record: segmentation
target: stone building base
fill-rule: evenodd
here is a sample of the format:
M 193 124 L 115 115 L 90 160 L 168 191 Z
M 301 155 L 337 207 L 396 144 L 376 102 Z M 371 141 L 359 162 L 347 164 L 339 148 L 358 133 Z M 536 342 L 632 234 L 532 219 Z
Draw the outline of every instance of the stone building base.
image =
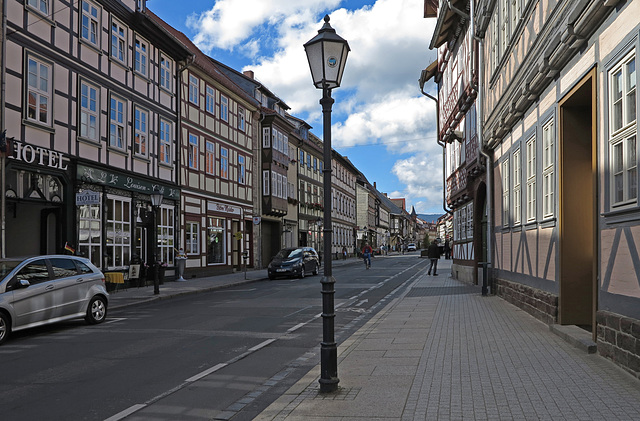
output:
M 498 278 L 494 278 L 494 284 L 495 294 L 530 314 L 536 318 L 549 325 L 556 323 L 558 314 L 558 297 L 553 294 L 525 285 Z
M 451 274 L 453 278 L 466 283 L 471 284 L 475 284 L 474 272 L 476 268 L 472 266 L 468 266 L 454 263 L 451 267 Z
M 599 311 L 596 313 L 597 329 L 597 343 L 598 353 L 604 357 L 609 359 L 616 363 L 636 377 L 640 379 L 640 320 L 630 318 L 614 313 L 606 311 Z

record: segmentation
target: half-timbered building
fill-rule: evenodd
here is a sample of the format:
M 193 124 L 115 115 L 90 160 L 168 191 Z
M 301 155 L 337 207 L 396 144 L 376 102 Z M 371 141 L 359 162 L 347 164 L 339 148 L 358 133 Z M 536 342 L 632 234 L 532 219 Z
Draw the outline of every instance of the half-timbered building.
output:
M 190 55 L 188 49 L 164 30 L 146 9 L 144 1 L 122 0 L 83 0 L 71 3 L 54 0 L 39 2 L 7 0 L 7 35 L 4 46 L 7 55 L 4 91 L 4 125 L 12 144 L 3 173 L 6 204 L 3 231 L 8 256 L 64 252 L 65 247 L 85 256 L 103 270 L 125 270 L 135 254 L 145 262 L 153 263 L 153 251 L 158 251 L 158 259 L 171 267 L 174 262 L 174 251 L 180 195 L 176 165 L 178 116 L 177 70 Z M 150 195 L 156 189 L 163 193 L 164 200 L 157 212 L 156 226 L 152 224 Z
M 491 275 L 495 292 L 546 323 L 578 326 L 590 334 L 601 355 L 611 359 L 635 375 L 640 376 L 640 271 L 640 205 L 638 201 L 638 155 L 636 151 L 638 127 L 637 57 L 640 46 L 640 1 L 471 0 L 439 3 L 438 20 L 453 33 L 469 31 L 479 39 L 478 74 L 478 108 L 482 149 L 489 155 L 490 180 L 488 194 L 495 198 L 489 217 L 492 271 Z
M 486 261 L 486 234 L 486 214 L 487 210 L 485 166 L 479 152 L 479 140 L 477 131 L 476 100 L 478 85 L 477 46 L 469 25 L 470 1 L 459 1 L 450 7 L 444 5 L 437 15 L 437 22 L 429 48 L 438 49 L 437 61 L 422 72 L 421 84 L 433 77 L 438 85 L 438 142 L 443 148 L 445 193 L 444 210 L 453 214 L 453 239 L 441 238 L 442 244 L 448 239 L 453 247 L 452 275 L 457 279 L 476 284 L 479 280 L 479 264 Z M 434 8 L 425 7 L 425 17 L 436 17 Z M 427 0 L 426 5 L 434 2 Z
M 194 59 L 181 70 L 179 86 L 181 102 L 180 125 L 180 183 L 182 188 L 180 224 L 183 233 L 180 244 L 187 257 L 185 273 L 187 277 L 228 272 L 241 269 L 243 264 L 254 265 L 253 228 L 254 150 L 257 144 L 257 116 L 258 102 L 239 87 L 223 73 L 217 63 L 200 51 L 184 34 L 165 24 L 165 28 L 194 52 Z

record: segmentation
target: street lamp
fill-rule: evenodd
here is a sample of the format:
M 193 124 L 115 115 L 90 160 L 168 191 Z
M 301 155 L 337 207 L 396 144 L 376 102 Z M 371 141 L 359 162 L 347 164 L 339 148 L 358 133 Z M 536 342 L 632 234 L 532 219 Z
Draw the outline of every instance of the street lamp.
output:
M 322 288 L 322 298 L 323 340 L 321 344 L 321 365 L 320 392 L 324 393 L 335 392 L 338 387 L 339 380 L 337 376 L 337 349 L 334 326 L 335 312 L 334 308 L 335 280 L 332 275 L 331 243 L 332 239 L 331 200 L 331 109 L 334 101 L 331 95 L 332 89 L 340 86 L 348 53 L 350 49 L 346 40 L 337 35 L 329 23 L 330 18 L 327 14 L 324 18 L 324 24 L 316 36 L 303 45 L 309 62 L 314 86 L 318 89 L 322 89 L 323 95 L 321 101 L 323 116 L 323 155 L 324 163 L 323 167 L 324 209 L 324 275 L 321 280 Z
M 158 242 L 157 217 L 157 210 L 160 206 L 163 199 L 163 195 L 157 186 L 156 186 L 150 196 L 153 210 L 153 226 L 152 228 L 154 232 L 153 237 L 153 247 L 154 269 L 154 295 L 159 295 L 159 279 L 158 248 Z

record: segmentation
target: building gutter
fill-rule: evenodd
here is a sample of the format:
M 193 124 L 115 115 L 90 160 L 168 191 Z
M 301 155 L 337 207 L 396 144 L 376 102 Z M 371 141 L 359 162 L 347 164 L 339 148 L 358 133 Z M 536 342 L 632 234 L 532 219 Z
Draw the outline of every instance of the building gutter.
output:
M 420 90 L 422 94 L 431 99 L 435 102 L 437 115 L 436 116 L 437 131 L 436 135 L 437 143 L 443 148 L 442 159 L 442 169 L 443 191 L 443 204 L 442 202 L 443 209 L 446 213 L 452 215 L 452 211 L 449 209 L 447 209 L 446 200 L 446 177 L 445 173 L 446 167 L 446 144 L 440 140 L 440 115 L 439 102 L 437 98 L 424 91 L 424 85 L 427 79 L 425 72 L 419 80 Z
M 6 52 L 7 20 L 7 0 L 3 0 L 2 17 L 2 33 L 1 38 L 2 46 L 1 50 L 0 77 L 0 135 L 6 130 L 6 124 L 5 120 L 6 114 L 5 110 L 6 86 Z M 0 158 L 0 196 L 0 217 L 1 221 L 0 234 L 0 257 L 5 259 L 6 255 L 6 195 L 5 191 L 6 181 L 6 152 Z

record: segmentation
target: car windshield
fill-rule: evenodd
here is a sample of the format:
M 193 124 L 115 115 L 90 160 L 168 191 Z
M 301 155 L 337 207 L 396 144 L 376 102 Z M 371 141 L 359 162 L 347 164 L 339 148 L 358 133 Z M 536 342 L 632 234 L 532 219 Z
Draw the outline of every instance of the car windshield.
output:
M 6 261 L 0 261 L 0 280 L 7 276 L 14 268 L 18 266 L 21 262 L 17 260 L 10 260 Z
M 302 249 L 281 249 L 276 256 L 276 258 L 285 259 L 290 259 L 295 258 L 302 257 Z

